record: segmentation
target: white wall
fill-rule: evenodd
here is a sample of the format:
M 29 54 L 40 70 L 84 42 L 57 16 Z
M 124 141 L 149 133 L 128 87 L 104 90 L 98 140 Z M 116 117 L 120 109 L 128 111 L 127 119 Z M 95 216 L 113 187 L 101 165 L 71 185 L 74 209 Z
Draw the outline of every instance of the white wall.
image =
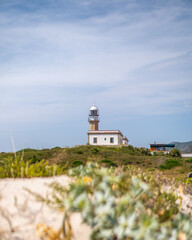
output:
M 89 134 L 88 137 L 88 141 L 90 145 L 122 145 L 122 137 L 121 135 L 117 133 L 111 134 L 100 134 L 102 133 L 98 134 L 94 133 L 95 134 Z M 110 138 L 114 138 L 114 143 L 110 143 Z M 94 143 L 93 140 L 95 138 L 97 138 L 97 143 Z M 106 141 L 105 139 L 106 137 Z
M 192 157 L 192 153 L 182 153 L 181 156 L 184 157 Z
M 127 140 L 123 140 L 123 143 L 122 144 L 126 146 L 128 145 L 128 141 Z

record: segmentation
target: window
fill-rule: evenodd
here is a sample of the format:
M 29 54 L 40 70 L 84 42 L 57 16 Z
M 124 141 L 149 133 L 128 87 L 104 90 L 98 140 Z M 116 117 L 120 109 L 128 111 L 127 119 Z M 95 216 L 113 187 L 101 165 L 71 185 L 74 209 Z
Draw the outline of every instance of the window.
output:
M 114 143 L 114 138 L 110 138 L 110 143 Z
M 106 141 L 106 138 L 103 139 Z
M 93 138 L 93 143 L 97 143 L 97 138 Z

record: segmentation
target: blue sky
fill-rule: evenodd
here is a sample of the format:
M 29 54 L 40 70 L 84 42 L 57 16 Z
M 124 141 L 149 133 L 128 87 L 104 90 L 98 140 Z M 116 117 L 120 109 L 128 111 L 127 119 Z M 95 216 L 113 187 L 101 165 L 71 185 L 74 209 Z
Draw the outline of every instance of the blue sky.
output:
M 0 7 L 0 151 L 12 151 L 10 132 L 11 131 L 17 149 L 29 147 L 34 148 L 44 148 L 72 146 L 87 143 L 88 117 L 88 111 L 94 100 L 100 111 L 100 129 L 121 130 L 128 138 L 131 145 L 149 147 L 149 143 L 157 142 L 166 143 L 173 141 L 192 141 L 192 26 L 192 2 L 185 0 L 181 1 L 175 0 L 109 0 L 36 0 L 32 1 L 20 0 L 0 0 Z

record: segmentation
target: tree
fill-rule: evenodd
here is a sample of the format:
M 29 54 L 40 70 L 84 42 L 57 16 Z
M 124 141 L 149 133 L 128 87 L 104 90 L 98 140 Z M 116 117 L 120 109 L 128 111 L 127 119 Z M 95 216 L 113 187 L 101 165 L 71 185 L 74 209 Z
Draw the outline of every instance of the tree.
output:
M 170 150 L 169 155 L 173 157 L 181 157 L 181 152 L 176 148 L 174 148 Z

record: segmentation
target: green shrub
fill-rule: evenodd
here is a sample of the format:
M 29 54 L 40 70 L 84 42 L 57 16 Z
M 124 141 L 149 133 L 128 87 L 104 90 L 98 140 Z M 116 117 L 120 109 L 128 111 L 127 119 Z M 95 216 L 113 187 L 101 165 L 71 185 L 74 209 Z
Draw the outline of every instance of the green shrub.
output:
M 37 149 L 25 148 L 26 149 L 22 149 L 17 152 L 17 153 L 22 152 L 33 152 L 31 151 L 35 152 L 33 151 L 39 151 Z
M 192 239 L 192 223 L 189 216 L 179 213 L 179 208 L 176 202 L 177 198 L 173 193 L 163 192 L 161 188 L 151 176 L 141 175 L 147 181 L 145 182 L 140 179 L 140 175 L 132 177 L 133 168 L 129 168 L 130 172 L 129 175 L 116 175 L 114 168 L 102 168 L 96 164 L 90 164 L 85 167 L 72 168 L 69 173 L 76 180 L 67 189 L 57 184 L 51 185 L 56 193 L 51 195 L 57 197 L 46 201 L 60 209 L 65 209 L 64 222 L 71 212 L 80 212 L 82 217 L 83 222 L 89 225 L 91 229 L 90 239 L 95 240 L 110 240 L 114 239 L 123 240 L 138 240 L 159 239 L 163 240 L 172 239 L 179 239 L 180 232 L 186 239 Z M 67 229 L 64 226 L 65 234 Z
M 79 154 L 83 154 L 83 151 L 79 150 L 75 153 Z
M 122 162 L 123 165 L 127 165 L 132 163 L 133 162 L 128 159 L 123 159 Z
M 30 161 L 31 165 L 32 164 L 42 161 L 39 159 L 34 155 L 32 159 Z
M 57 146 L 57 147 L 52 148 L 51 150 L 61 150 L 62 148 Z
M 157 152 L 153 152 L 152 154 L 153 156 L 157 156 Z
M 95 155 L 95 154 L 99 153 L 99 152 L 98 148 L 93 148 L 92 150 L 91 148 L 91 153 Z
M 72 167 L 76 167 L 82 165 L 84 165 L 82 161 L 76 160 L 78 161 L 74 161 L 71 166 Z
M 163 169 L 161 170 L 165 169 L 169 169 L 173 168 L 177 166 L 180 166 L 181 164 L 179 160 L 177 159 L 166 159 L 166 161 L 164 165 L 160 165 L 160 169 Z
M 139 148 L 135 147 L 135 148 L 131 145 L 127 145 L 129 146 L 122 146 L 120 149 L 121 152 L 126 153 L 130 155 L 134 155 L 145 156 L 149 156 L 151 155 L 151 151 L 150 153 L 149 149 L 145 148 Z
M 131 154 L 129 155 L 134 155 L 135 153 L 135 148 L 131 145 L 127 145 L 129 146 L 122 146 L 121 148 L 121 152 Z
M 188 162 L 192 163 L 192 158 L 188 159 L 185 161 Z
M 149 149 L 145 148 L 140 148 L 139 151 L 140 151 L 142 156 L 151 156 L 151 151 L 150 153 Z
M 176 148 L 174 148 L 170 150 L 169 155 L 173 157 L 181 157 L 181 152 Z
M 114 162 L 108 159 L 104 159 L 100 161 L 102 162 L 100 163 L 104 163 L 106 167 L 107 166 L 110 166 L 117 167 L 117 164 Z
M 154 151 L 152 155 L 155 156 L 165 156 L 164 152 L 162 151 L 156 151 L 155 153 Z

